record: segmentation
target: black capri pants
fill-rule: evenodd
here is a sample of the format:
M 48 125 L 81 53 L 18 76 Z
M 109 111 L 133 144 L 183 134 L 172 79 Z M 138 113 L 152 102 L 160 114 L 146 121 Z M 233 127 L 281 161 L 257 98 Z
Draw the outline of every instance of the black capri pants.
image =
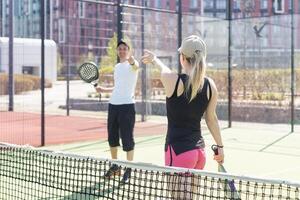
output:
M 133 150 L 135 145 L 133 134 L 134 127 L 135 123 L 135 105 L 133 104 L 127 104 L 117 105 L 109 104 L 108 111 L 108 121 L 107 125 L 108 131 L 108 138 L 109 146 L 111 147 L 115 147 L 120 146 L 120 141 L 119 143 L 120 138 L 121 138 L 123 149 L 125 152 Z

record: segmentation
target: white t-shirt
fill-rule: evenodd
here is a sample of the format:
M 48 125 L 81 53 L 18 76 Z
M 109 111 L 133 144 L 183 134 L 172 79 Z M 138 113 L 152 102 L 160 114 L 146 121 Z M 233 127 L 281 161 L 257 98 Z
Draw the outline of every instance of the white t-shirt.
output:
M 135 103 L 134 94 L 135 94 L 135 90 L 138 74 L 138 70 L 134 70 L 132 66 L 130 65 L 128 61 L 124 61 L 126 62 L 116 64 L 115 68 L 114 69 L 114 87 L 109 103 L 112 104 L 116 105 L 127 104 L 131 104 Z

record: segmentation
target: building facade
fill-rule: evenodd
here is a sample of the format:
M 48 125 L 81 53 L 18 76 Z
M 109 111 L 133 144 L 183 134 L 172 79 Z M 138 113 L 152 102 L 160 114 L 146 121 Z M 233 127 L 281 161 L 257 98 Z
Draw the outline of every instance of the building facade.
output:
M 76 74 L 76 67 L 90 54 L 95 62 L 99 62 L 102 56 L 106 54 L 109 41 L 117 31 L 117 0 L 107 0 L 105 4 L 95 1 L 91 2 L 71 0 L 46 0 L 46 38 L 54 40 L 57 44 L 58 52 L 58 57 L 62 66 L 58 66 L 58 74 Z M 290 38 L 290 29 L 285 25 L 290 23 L 288 15 L 291 11 L 291 0 L 231 0 L 232 6 L 232 49 L 237 63 L 249 66 L 258 63 L 256 57 L 262 54 L 266 57 L 274 55 L 274 51 L 281 51 L 285 54 L 290 45 L 288 39 L 283 41 L 283 38 Z M 146 48 L 157 49 L 163 55 L 177 48 L 177 20 L 178 0 L 122 0 L 123 8 L 122 34 L 130 36 L 134 47 L 141 48 L 141 32 L 144 33 Z M 226 63 L 227 55 L 228 36 L 227 10 L 227 0 L 182 0 L 182 10 L 183 14 L 182 27 L 183 36 L 191 34 L 197 34 L 203 37 L 209 48 L 210 61 L 214 63 Z M 40 38 L 40 0 L 14 0 L 14 36 L 24 38 Z M 8 8 L 10 0 L 0 0 L 1 16 L 0 24 L 1 26 L 0 33 L 2 37 L 8 37 Z M 142 10 L 126 7 L 127 4 L 137 6 L 144 6 L 173 12 L 167 13 L 144 10 L 144 23 L 142 23 Z M 295 31 L 295 48 L 300 48 L 300 31 Z M 300 13 L 300 0 L 294 0 L 294 9 L 295 13 Z M 300 19 L 295 17 L 295 26 L 300 27 Z M 177 62 L 176 56 L 172 56 L 171 63 Z M 270 18 L 262 18 L 270 15 L 274 16 Z M 259 33 L 254 31 L 259 29 L 263 27 Z

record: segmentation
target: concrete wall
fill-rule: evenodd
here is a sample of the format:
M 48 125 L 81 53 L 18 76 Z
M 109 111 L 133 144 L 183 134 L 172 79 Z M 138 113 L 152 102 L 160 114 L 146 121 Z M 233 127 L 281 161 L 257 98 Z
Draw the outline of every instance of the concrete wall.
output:
M 240 105 L 234 104 L 232 107 L 232 120 L 235 121 L 251 122 L 266 123 L 290 123 L 290 107 L 281 107 L 261 105 Z M 71 109 L 77 110 L 100 111 L 107 111 L 108 106 L 108 102 L 106 101 L 99 102 L 99 100 L 93 99 L 95 100 L 89 99 L 70 99 Z M 154 115 L 166 116 L 166 109 L 165 102 L 156 101 L 158 102 L 153 102 L 148 104 L 149 112 Z M 219 103 L 217 107 L 217 115 L 220 120 L 228 120 L 227 116 L 228 114 L 227 107 L 227 103 Z M 141 102 L 136 102 L 136 113 L 141 114 L 142 106 Z M 295 112 L 296 123 L 298 122 L 297 119 L 300 119 L 300 109 L 296 109 Z M 63 106 L 60 108 L 64 108 Z

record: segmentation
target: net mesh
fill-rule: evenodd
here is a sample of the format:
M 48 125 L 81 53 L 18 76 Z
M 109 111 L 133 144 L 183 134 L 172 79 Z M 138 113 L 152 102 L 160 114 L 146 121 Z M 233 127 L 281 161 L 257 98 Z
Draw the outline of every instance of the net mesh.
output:
M 249 177 L 227 175 L 202 171 L 178 169 L 161 167 L 149 164 L 139 163 L 133 163 L 107 160 L 36 149 L 6 144 L 0 144 L 0 199 L 144 199 L 227 199 L 270 199 L 274 200 L 281 199 L 299 200 L 299 188 L 300 184 L 281 181 L 249 178 Z M 121 176 L 114 175 L 110 177 L 104 177 L 112 165 L 118 165 L 121 169 Z M 126 169 L 131 169 L 131 173 L 129 179 L 123 183 L 122 175 Z

